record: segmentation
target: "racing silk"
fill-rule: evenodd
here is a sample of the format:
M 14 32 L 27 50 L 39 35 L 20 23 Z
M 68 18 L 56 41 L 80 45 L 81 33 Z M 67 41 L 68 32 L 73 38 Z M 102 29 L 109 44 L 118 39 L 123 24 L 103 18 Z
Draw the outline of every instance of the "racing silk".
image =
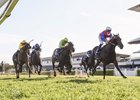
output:
M 59 44 L 59 48 L 64 48 L 65 46 L 68 42 L 64 40 L 61 40 Z
M 101 32 L 100 35 L 101 40 L 105 42 L 105 39 L 109 37 L 110 38 L 112 38 L 112 33 L 109 32 L 105 30 L 106 31 Z
M 35 44 L 37 45 L 34 45 L 32 49 L 36 50 L 40 50 L 40 48 L 39 44 Z
M 22 41 L 19 45 L 19 49 L 23 48 L 26 44 L 27 43 L 22 43 Z

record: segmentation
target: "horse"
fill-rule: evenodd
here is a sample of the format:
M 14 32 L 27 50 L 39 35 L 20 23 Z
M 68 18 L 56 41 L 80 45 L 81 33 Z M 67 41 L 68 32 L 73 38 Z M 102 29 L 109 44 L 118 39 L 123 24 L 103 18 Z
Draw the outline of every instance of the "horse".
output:
M 31 48 L 30 43 L 26 43 L 25 46 L 16 52 L 14 54 L 12 58 L 15 68 L 16 76 L 17 80 L 19 77 L 19 73 L 22 72 L 22 68 L 23 64 L 26 64 L 27 68 L 28 66 L 29 72 L 29 77 L 30 79 L 30 75 L 32 72 L 30 68 L 29 61 L 29 52 L 30 54 L 29 49 Z
M 86 72 L 88 77 L 89 77 L 88 69 L 89 70 L 91 74 L 92 70 L 93 66 L 94 68 L 95 62 L 95 56 L 93 52 L 93 50 L 91 50 L 91 53 L 89 57 L 86 56 L 88 55 L 84 55 L 81 60 L 80 66 L 84 66 L 84 68 Z
M 59 57 L 58 60 L 55 54 L 55 53 L 58 49 L 58 48 L 54 50 L 52 57 L 52 62 L 54 74 L 55 77 L 56 75 L 55 67 L 56 69 L 55 65 L 55 62 L 58 62 L 59 63 L 57 67 L 57 68 L 59 72 L 63 72 L 63 73 L 65 76 L 64 65 L 68 71 L 67 70 L 68 75 L 71 71 L 72 66 L 71 61 L 71 53 L 75 51 L 74 46 L 72 42 L 68 42 L 66 46 L 63 48 L 62 47 L 60 51 L 62 52 L 59 53 Z
M 30 65 L 33 66 L 34 66 L 35 72 L 36 73 L 37 71 L 38 75 L 40 75 L 42 68 L 41 60 L 40 56 L 41 48 L 41 44 L 37 50 L 33 50 L 31 54 L 30 61 Z
M 118 63 L 116 59 L 116 55 L 115 48 L 117 46 L 121 49 L 123 49 L 124 46 L 118 33 L 117 35 L 113 35 L 109 42 L 107 42 L 109 43 L 105 45 L 101 50 L 99 54 L 99 59 L 97 59 L 97 62 L 92 70 L 92 74 L 94 74 L 96 70 L 96 68 L 102 61 L 103 65 L 103 75 L 104 75 L 103 79 L 105 79 L 106 71 L 106 65 L 111 64 L 109 63 L 113 63 L 119 72 L 120 74 L 123 78 L 127 78 L 121 71 L 118 65 Z M 93 47 L 94 55 L 98 47 L 97 45 L 94 49 Z

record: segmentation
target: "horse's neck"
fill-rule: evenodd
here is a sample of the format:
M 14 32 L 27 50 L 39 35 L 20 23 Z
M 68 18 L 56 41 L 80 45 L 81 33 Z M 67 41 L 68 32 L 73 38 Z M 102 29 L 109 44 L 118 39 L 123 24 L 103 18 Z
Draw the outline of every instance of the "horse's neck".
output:
M 62 55 L 66 55 L 64 56 L 69 55 L 70 55 L 70 50 L 69 50 L 66 48 L 65 48 L 62 53 Z
M 24 54 L 28 54 L 29 56 L 30 52 L 30 51 L 23 48 L 24 49 L 20 49 L 20 53 Z
M 110 43 L 109 42 L 106 46 L 106 47 L 108 50 L 108 52 L 112 52 L 110 53 L 115 52 L 115 48 L 116 46 Z

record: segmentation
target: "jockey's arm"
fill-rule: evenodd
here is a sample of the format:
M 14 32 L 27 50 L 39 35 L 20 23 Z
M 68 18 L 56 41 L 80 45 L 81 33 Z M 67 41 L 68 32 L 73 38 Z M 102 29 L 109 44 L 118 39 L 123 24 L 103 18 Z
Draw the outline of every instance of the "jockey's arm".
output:
M 105 41 L 104 31 L 103 33 L 102 31 L 101 36 L 101 40 L 104 41 Z

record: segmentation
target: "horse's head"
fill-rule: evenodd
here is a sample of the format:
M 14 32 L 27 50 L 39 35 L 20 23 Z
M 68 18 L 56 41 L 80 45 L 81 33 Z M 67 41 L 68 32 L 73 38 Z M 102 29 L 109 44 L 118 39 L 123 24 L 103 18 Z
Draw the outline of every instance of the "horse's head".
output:
M 72 52 L 74 52 L 75 51 L 74 46 L 72 42 L 68 42 L 66 46 L 66 48 Z
M 23 48 L 26 50 L 31 49 L 31 47 L 29 43 L 26 43 L 25 47 Z
M 117 35 L 113 35 L 112 40 L 111 38 L 110 42 L 116 45 L 121 49 L 123 49 L 123 45 L 124 46 L 118 33 Z

